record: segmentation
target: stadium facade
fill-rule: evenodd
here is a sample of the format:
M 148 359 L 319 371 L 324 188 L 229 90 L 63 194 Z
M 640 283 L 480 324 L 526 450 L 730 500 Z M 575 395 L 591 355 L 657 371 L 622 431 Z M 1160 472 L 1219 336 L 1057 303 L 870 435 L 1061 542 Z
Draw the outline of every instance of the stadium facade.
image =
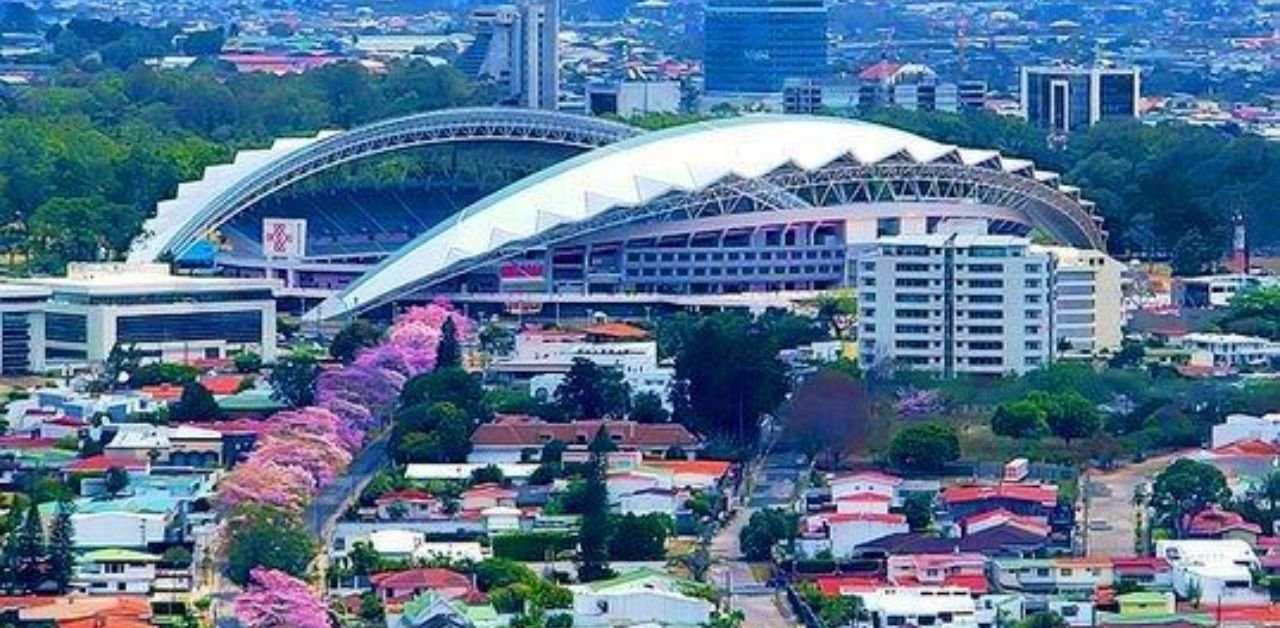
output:
M 566 119 L 559 122 L 598 133 L 581 142 L 584 152 L 514 182 L 418 229 L 413 238 L 382 248 L 358 277 L 311 312 L 313 317 L 334 318 L 402 302 L 443 296 L 476 306 L 540 308 L 542 304 L 614 305 L 720 303 L 853 285 L 857 255 L 883 236 L 936 233 L 957 221 L 982 224 L 988 234 L 1036 235 L 1060 244 L 1087 249 L 1103 249 L 1106 237 L 1090 203 L 1052 174 L 992 150 L 953 147 L 887 127 L 846 119 L 794 116 L 749 116 L 704 122 L 652 133 L 625 132 L 603 122 L 545 113 Z M 241 181 L 222 181 L 216 202 L 182 208 L 185 215 L 166 227 L 162 241 L 147 240 L 134 253 L 147 258 L 196 246 L 203 236 L 283 187 L 265 183 L 228 200 L 228 192 L 254 187 Z M 251 171 L 281 171 L 268 160 Z M 372 233 L 363 240 L 376 246 L 380 235 Z M 311 265 L 324 263 L 319 258 L 300 260 Z M 260 182 L 260 174 L 240 175 Z

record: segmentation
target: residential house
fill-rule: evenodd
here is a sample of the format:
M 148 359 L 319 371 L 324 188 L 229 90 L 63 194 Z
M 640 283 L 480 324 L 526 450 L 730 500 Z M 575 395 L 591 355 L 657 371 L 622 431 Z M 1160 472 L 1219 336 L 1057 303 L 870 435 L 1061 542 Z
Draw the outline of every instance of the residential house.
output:
M 977 553 L 990 557 L 1029 557 L 1043 554 L 1050 545 L 1049 539 L 1043 535 L 1032 533 L 1009 526 L 1000 526 L 958 538 L 919 533 L 895 534 L 867 542 L 858 548 L 858 555 L 866 557 L 881 557 L 899 554 L 934 554 L 959 552 L 966 553 Z
M 157 565 L 160 561 L 160 556 L 148 553 L 118 548 L 107 548 L 89 552 L 79 557 L 71 582 L 71 589 L 94 595 L 116 595 L 125 594 L 148 595 L 152 592 L 157 576 Z
M 518 496 L 518 490 L 491 483 L 474 485 L 460 494 L 460 510 L 467 512 L 478 511 L 499 506 L 514 507 L 515 501 Z
M 1215 505 L 1199 512 L 1189 518 L 1186 526 L 1188 538 L 1215 539 L 1236 539 L 1244 541 L 1252 547 L 1257 543 L 1258 538 L 1262 533 L 1261 527 L 1257 524 L 1247 521 L 1237 513 L 1223 510 Z
M 406 489 L 382 494 L 375 501 L 378 520 L 400 520 L 413 521 L 430 519 L 444 516 L 443 506 L 440 500 L 430 493 L 416 489 Z
M 902 478 L 876 471 L 863 471 L 854 473 L 838 475 L 828 480 L 832 500 L 838 502 L 843 498 L 853 495 L 877 495 L 889 498 L 890 504 L 894 506 L 901 506 L 902 497 L 899 491 L 903 483 Z
M 1127 619 L 1138 618 L 1168 616 L 1176 613 L 1176 599 L 1173 592 L 1137 591 L 1116 596 L 1119 616 Z
M 879 589 L 860 595 L 864 608 L 869 616 L 871 625 L 877 628 L 893 626 L 931 626 L 937 628 L 977 628 L 977 605 L 969 590 L 962 588 L 940 587 L 917 587 L 905 588 L 892 587 Z
M 1003 590 L 1064 595 L 1080 598 L 1091 597 L 1098 589 L 1111 587 L 1114 583 L 1111 560 L 1104 558 L 1069 557 L 1057 558 L 1017 559 L 1000 558 L 993 561 L 995 583 Z
M 29 625 L 71 627 L 150 628 L 153 615 L 151 605 L 147 600 L 132 596 L 60 596 L 39 598 L 27 597 L 19 598 L 23 603 L 17 607 L 17 625 Z
M 472 450 L 468 457 L 468 463 L 510 463 L 536 460 L 547 442 L 560 441 L 568 447 L 565 456 L 567 460 L 586 456 L 589 443 L 603 426 L 619 451 L 636 451 L 659 459 L 671 448 L 679 448 L 691 455 L 701 449 L 702 443 L 682 425 L 676 423 L 654 424 L 642 424 L 630 421 L 611 421 L 589 420 L 566 423 L 549 423 L 525 416 L 500 416 L 495 421 L 478 426 L 471 436 Z
M 1047 521 L 1057 506 L 1057 488 L 1051 485 L 1033 484 L 1000 484 L 998 485 L 963 485 L 948 487 L 942 491 L 942 501 L 953 521 L 959 521 L 975 515 L 994 510 L 1004 510 L 1017 515 L 1041 518 Z
M 486 532 L 491 535 L 496 533 L 509 532 L 516 532 L 520 530 L 523 513 L 520 509 L 512 506 L 491 506 L 480 511 L 480 515 L 485 523 Z
M 896 555 L 888 557 L 886 568 L 888 582 L 898 587 L 908 587 L 929 586 L 966 589 L 977 596 L 988 592 L 989 586 L 986 570 L 987 558 L 981 554 L 971 553 L 952 553 L 950 554 L 930 554 Z
M 829 541 L 832 555 L 843 558 L 853 556 L 860 547 L 870 542 L 890 536 L 910 532 L 905 515 L 885 512 L 859 512 L 843 514 L 839 513 L 819 517 L 825 525 L 826 535 Z
M 398 613 L 392 612 L 387 614 L 386 619 L 388 628 L 444 628 L 459 627 L 494 628 L 507 625 L 499 617 L 496 611 L 477 590 L 461 598 L 450 599 L 428 590 L 402 605 Z
M 668 474 L 671 488 L 703 491 L 716 489 L 727 479 L 734 465 L 730 462 L 713 460 L 654 460 L 642 462 L 640 471 L 657 471 Z
M 1211 445 L 1213 449 L 1223 448 L 1244 441 L 1261 441 L 1265 443 L 1273 443 L 1280 442 L 1280 413 L 1270 413 L 1260 416 L 1253 416 L 1245 414 L 1229 414 L 1223 423 L 1212 426 Z
M 1183 599 L 1198 597 L 1199 603 L 1204 604 L 1239 606 L 1264 603 L 1270 600 L 1265 594 L 1253 588 L 1253 573 L 1261 568 L 1261 563 L 1249 544 L 1239 539 L 1210 540 L 1204 539 L 1157 540 L 1155 555 L 1168 561 L 1172 569 L 1173 590 Z
M 638 515 L 659 514 L 674 516 L 682 507 L 685 500 L 683 492 L 668 488 L 655 487 L 640 490 L 620 496 L 616 501 L 612 502 L 612 509 L 619 514 L 629 514 Z
M 667 489 L 672 488 L 669 477 L 655 473 L 648 473 L 637 471 L 609 472 L 606 479 L 609 499 L 612 504 L 620 500 L 622 496 L 632 494 L 644 490 L 660 488 Z
M 431 592 L 448 600 L 461 598 L 471 593 L 474 587 L 472 581 L 465 575 L 451 570 L 439 568 L 416 568 L 402 571 L 386 572 L 375 574 L 370 578 L 374 594 L 387 606 L 399 606 L 426 592 Z
M 1168 561 L 1159 557 L 1133 556 L 1135 557 L 1112 557 L 1113 580 L 1117 584 L 1123 583 L 1140 587 L 1147 590 L 1168 590 L 1172 588 L 1172 568 Z
M 684 593 L 691 584 L 659 571 L 647 568 L 641 568 L 604 581 L 569 586 L 574 595 L 573 612 L 573 626 L 584 627 L 641 625 L 680 626 L 701 626 L 707 623 L 716 608 L 710 601 Z
M 471 463 L 412 463 L 405 466 L 404 476 L 407 480 L 420 482 L 433 481 L 457 481 L 464 482 L 468 481 L 476 470 L 489 466 L 489 464 Z M 538 463 L 494 463 L 505 479 L 516 485 L 523 485 L 538 467 Z
M 104 447 L 104 454 L 109 458 L 119 460 L 149 461 L 170 466 L 212 468 L 222 465 L 222 434 L 214 430 L 188 425 L 180 425 L 176 427 L 160 426 L 143 423 L 123 423 L 111 426 L 115 433 L 112 439 Z

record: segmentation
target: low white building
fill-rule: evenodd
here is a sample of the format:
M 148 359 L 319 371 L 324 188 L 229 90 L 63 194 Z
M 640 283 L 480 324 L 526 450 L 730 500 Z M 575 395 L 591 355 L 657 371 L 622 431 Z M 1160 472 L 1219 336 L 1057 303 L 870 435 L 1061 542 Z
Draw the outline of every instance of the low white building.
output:
M 277 356 L 275 290 L 280 286 L 276 280 L 181 276 L 173 275 L 166 264 L 72 264 L 65 277 L 11 280 L 8 285 L 49 291 L 43 319 L 44 356 L 47 363 L 92 364 L 104 362 L 114 346 L 134 346 L 149 358 L 176 362 L 224 358 L 237 351 L 251 351 L 274 363 Z
M 876 627 L 903 626 L 932 626 L 938 628 L 977 628 L 979 624 L 977 619 L 978 607 L 969 589 L 954 587 L 912 587 L 908 588 L 881 588 L 861 596 L 866 612 L 870 615 L 871 625 Z
M 704 599 L 687 595 L 683 591 L 687 584 L 662 572 L 646 568 L 622 574 L 612 579 L 569 587 L 573 594 L 573 625 L 585 627 L 647 625 L 668 626 L 701 626 L 707 623 L 715 609 L 712 603 Z
M 651 514 L 658 514 L 674 516 L 684 501 L 682 494 L 678 491 L 672 489 L 655 487 L 638 491 L 621 496 L 616 500 L 612 502 L 612 509 L 619 514 L 629 514 L 641 516 Z
M 1234 539 L 1212 540 L 1195 539 L 1191 540 L 1161 540 L 1156 542 L 1156 555 L 1168 561 L 1171 565 L 1174 591 L 1183 599 L 1194 597 L 1198 593 L 1198 601 L 1204 605 L 1252 605 L 1269 603 L 1269 597 L 1265 591 L 1254 588 L 1253 573 L 1260 568 L 1260 561 L 1248 543 Z
M 1234 334 L 1192 333 L 1181 337 L 1176 341 L 1180 347 L 1191 352 L 1190 364 L 1194 366 L 1225 368 L 1260 367 L 1268 366 L 1272 360 L 1280 355 L 1280 343 L 1273 342 L 1264 338 Z
M 147 595 L 152 592 L 157 576 L 156 564 L 160 562 L 160 557 L 149 553 L 115 548 L 107 548 L 86 553 L 79 558 L 71 582 L 71 587 L 75 590 L 94 595 L 113 595 L 126 594 Z
M 1243 441 L 1260 441 L 1268 443 L 1274 443 L 1280 440 L 1280 413 L 1270 413 L 1260 417 L 1243 414 L 1229 414 L 1223 423 L 1213 426 L 1211 442 L 1212 448 L 1216 449 L 1228 446 Z
M 588 360 L 600 367 L 618 370 L 634 395 L 646 391 L 656 394 L 668 405 L 668 392 L 674 377 L 674 368 L 660 363 L 656 341 L 644 339 L 644 331 L 621 325 L 613 326 L 606 324 L 587 328 L 579 332 L 536 330 L 525 331 L 517 335 L 513 354 L 494 363 L 491 368 L 494 372 L 529 381 L 530 394 L 542 399 L 551 398 L 576 359 Z M 597 333 L 592 330 L 600 330 L 607 333 Z
M 830 488 L 832 500 L 837 502 L 848 497 L 864 494 L 878 495 L 888 498 L 892 506 L 900 506 L 902 501 L 900 490 L 904 480 L 899 477 L 876 471 L 863 471 L 849 474 L 837 475 L 830 479 L 828 483 Z

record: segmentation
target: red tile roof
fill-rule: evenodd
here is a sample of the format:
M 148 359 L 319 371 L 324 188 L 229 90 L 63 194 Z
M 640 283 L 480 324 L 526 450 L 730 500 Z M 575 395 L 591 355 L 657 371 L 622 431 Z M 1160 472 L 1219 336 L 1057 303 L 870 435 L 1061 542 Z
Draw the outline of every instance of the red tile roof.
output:
M 990 585 L 986 576 L 978 574 L 952 575 L 945 576 L 942 582 L 938 583 L 933 582 L 923 583 L 911 576 L 896 577 L 894 585 L 904 587 L 917 587 L 934 586 L 955 587 L 965 589 L 976 595 L 982 595 L 988 593 L 990 589 Z
M 629 421 L 611 421 L 589 420 L 558 424 L 520 418 L 506 418 L 487 424 L 480 425 L 471 436 L 472 445 L 481 446 L 539 447 L 551 440 L 558 440 L 567 444 L 590 442 L 602 425 L 621 448 L 678 446 L 685 447 L 697 446 L 699 442 L 684 426 L 677 424 L 642 424 Z
M 376 590 L 401 591 L 432 590 L 448 598 L 456 598 L 467 594 L 472 588 L 471 580 L 465 575 L 448 569 L 438 568 L 418 568 L 395 572 L 386 572 L 375 574 L 369 579 Z
M 986 485 L 970 485 L 954 486 L 944 489 L 942 496 L 943 501 L 948 504 L 956 504 L 1000 499 L 1014 501 L 1039 503 L 1042 507 L 1051 508 L 1057 505 L 1057 489 L 1049 485 L 1021 484 L 1003 484 L 994 486 Z
M 598 336 L 619 340 L 634 340 L 647 338 L 650 334 L 645 329 L 624 323 L 605 323 L 587 327 L 582 330 L 589 335 Z
M 858 492 L 840 497 L 837 501 L 845 502 L 868 503 L 887 503 L 893 501 L 889 496 L 868 492 Z
M 1272 457 L 1280 455 L 1280 445 L 1255 439 L 1240 441 L 1212 450 L 1214 454 L 1223 456 L 1258 457 Z
M 151 386 L 144 386 L 139 390 L 143 393 L 158 401 L 176 401 L 181 398 L 183 387 L 172 384 L 166 383 L 161 385 Z
M 486 483 L 473 486 L 461 493 L 464 498 L 470 497 L 491 496 L 499 498 L 515 498 L 518 494 L 517 490 L 491 483 Z
M 863 69 L 858 75 L 859 79 L 865 81 L 883 81 L 893 77 L 902 66 L 887 60 L 882 60 L 874 64 Z
M 857 522 L 893 524 L 906 524 L 906 516 L 899 514 L 861 513 L 840 513 L 830 515 L 826 517 L 826 521 L 830 524 L 835 524 Z
M 397 502 L 432 502 L 436 500 L 435 496 L 428 492 L 412 488 L 386 493 L 380 496 L 376 500 L 376 504 L 381 504 Z
M 0 438 L 0 449 L 22 450 L 35 449 L 46 449 L 53 448 L 59 440 L 51 438 L 33 438 L 25 436 L 4 436 Z
M 244 375 L 212 375 L 200 378 L 198 382 L 213 395 L 230 395 L 234 394 L 238 391 L 240 386 L 245 379 Z
M 886 580 L 873 576 L 824 576 L 816 579 L 816 585 L 823 594 L 829 596 L 837 596 L 848 594 L 866 593 L 890 586 Z
M 1111 561 L 1114 572 L 1118 575 L 1140 575 L 1169 572 L 1172 568 L 1166 559 L 1158 557 L 1132 556 L 1134 557 L 1113 557 Z
M 117 467 L 131 471 L 145 470 L 147 467 L 146 463 L 132 459 L 113 458 L 100 454 L 77 460 L 64 467 L 62 471 L 74 473 L 102 473 L 113 467 Z
M 1259 525 L 1246 521 L 1242 516 L 1234 512 L 1225 511 L 1215 506 L 1198 513 L 1192 517 L 1187 527 L 1189 534 L 1195 536 L 1216 536 L 1230 531 L 1237 530 L 1259 534 L 1263 531 Z
M 998 508 L 966 518 L 961 522 L 965 535 L 1003 526 L 1008 526 L 1042 536 L 1048 536 L 1052 529 L 1044 520 L 1034 517 L 1018 515 L 1002 508 Z

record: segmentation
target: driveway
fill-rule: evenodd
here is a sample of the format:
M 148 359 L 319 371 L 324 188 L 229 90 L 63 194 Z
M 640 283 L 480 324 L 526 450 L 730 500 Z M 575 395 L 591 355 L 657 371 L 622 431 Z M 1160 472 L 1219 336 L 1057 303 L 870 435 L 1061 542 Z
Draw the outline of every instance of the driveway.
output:
M 1135 491 L 1139 485 L 1153 481 L 1158 474 L 1184 453 L 1175 453 L 1152 458 L 1104 472 L 1092 471 L 1087 474 L 1085 483 L 1086 505 L 1081 526 L 1086 552 L 1089 556 L 1131 556 L 1135 554 L 1135 517 L 1137 510 L 1133 504 Z

